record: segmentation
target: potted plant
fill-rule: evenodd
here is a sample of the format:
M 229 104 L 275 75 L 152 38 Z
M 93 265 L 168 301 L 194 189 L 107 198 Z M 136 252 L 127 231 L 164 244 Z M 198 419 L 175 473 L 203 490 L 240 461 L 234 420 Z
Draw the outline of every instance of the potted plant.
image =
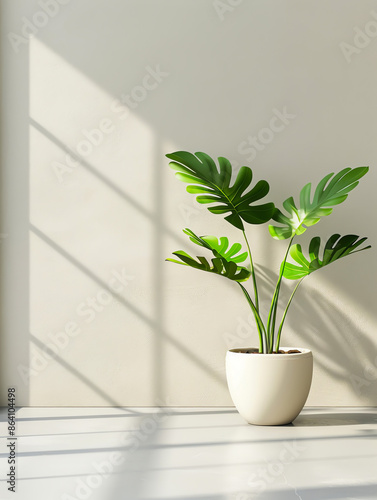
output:
M 207 208 L 211 213 L 225 216 L 225 220 L 241 232 L 245 243 L 244 251 L 240 242 L 230 244 L 227 237 L 199 236 L 186 227 L 183 231 L 193 243 L 209 252 L 211 259 L 201 256 L 192 257 L 184 251 L 173 252 L 176 258 L 167 260 L 199 270 L 213 273 L 233 281 L 240 289 L 254 315 L 260 346 L 228 350 L 226 357 L 226 375 L 231 396 L 238 411 L 249 423 L 260 425 L 279 425 L 292 422 L 302 410 L 310 390 L 313 362 L 311 350 L 297 347 L 284 348 L 280 346 L 282 331 L 287 314 L 293 298 L 303 280 L 312 273 L 348 255 L 370 248 L 370 246 L 362 246 L 366 239 L 353 234 L 344 235 L 334 234 L 322 246 L 320 236 L 311 238 L 307 254 L 294 240 L 333 211 L 333 207 L 345 201 L 350 191 L 358 185 L 359 181 L 368 171 L 368 167 L 346 168 L 336 174 L 330 173 L 321 180 L 312 194 L 310 182 L 301 189 L 298 203 L 291 196 L 283 202 L 283 211 L 270 202 L 258 204 L 269 193 L 269 185 L 264 179 L 251 186 L 253 174 L 249 167 L 243 165 L 233 181 L 231 164 L 226 158 L 218 157 L 218 166 L 208 154 L 179 151 L 166 155 L 177 178 L 188 184 L 187 191 L 195 195 L 198 203 L 211 205 Z M 263 319 L 260 311 L 257 278 L 250 247 L 245 230 L 245 224 L 264 224 L 271 220 L 275 222 L 268 227 L 271 238 L 279 240 L 288 240 L 288 246 L 280 268 L 267 318 Z M 282 279 L 293 280 L 297 282 L 280 318 L 277 314 Z M 248 291 L 244 284 L 251 277 L 252 293 Z M 289 256 L 294 262 L 288 261 Z

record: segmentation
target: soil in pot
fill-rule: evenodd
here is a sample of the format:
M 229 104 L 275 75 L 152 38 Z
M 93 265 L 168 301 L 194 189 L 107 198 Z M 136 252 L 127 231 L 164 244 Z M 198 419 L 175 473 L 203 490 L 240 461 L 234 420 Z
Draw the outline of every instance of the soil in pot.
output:
M 248 349 L 245 348 L 241 349 L 232 349 L 232 352 L 250 354 L 262 354 L 264 353 L 259 353 L 259 351 L 255 349 Z M 302 352 L 296 349 L 291 349 L 293 350 L 284 351 L 284 350 L 274 351 L 270 354 L 299 354 Z

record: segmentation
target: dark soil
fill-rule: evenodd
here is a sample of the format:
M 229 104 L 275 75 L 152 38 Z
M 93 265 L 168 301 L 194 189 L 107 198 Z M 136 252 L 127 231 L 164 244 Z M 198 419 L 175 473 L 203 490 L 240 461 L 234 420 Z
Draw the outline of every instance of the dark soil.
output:
M 256 354 L 264 354 L 259 352 L 257 349 L 250 349 L 252 348 L 248 349 L 232 349 L 232 351 L 237 353 Z M 277 351 L 279 352 L 274 351 L 270 354 L 295 354 L 300 353 L 302 352 L 296 349 L 292 349 L 287 351 L 281 350 Z

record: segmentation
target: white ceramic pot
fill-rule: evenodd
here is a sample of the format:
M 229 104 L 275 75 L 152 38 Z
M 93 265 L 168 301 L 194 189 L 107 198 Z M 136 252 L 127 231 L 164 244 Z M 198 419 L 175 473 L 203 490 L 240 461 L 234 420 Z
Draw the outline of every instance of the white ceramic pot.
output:
M 258 354 L 246 353 L 246 351 L 259 351 L 253 348 L 241 348 L 228 350 L 226 357 L 226 376 L 231 397 L 239 413 L 248 423 L 256 425 L 281 425 L 291 423 L 301 411 L 307 399 L 312 381 L 313 363 L 312 353 L 309 349 L 280 347 L 280 349 L 286 351 L 293 349 L 301 351 L 294 354 Z

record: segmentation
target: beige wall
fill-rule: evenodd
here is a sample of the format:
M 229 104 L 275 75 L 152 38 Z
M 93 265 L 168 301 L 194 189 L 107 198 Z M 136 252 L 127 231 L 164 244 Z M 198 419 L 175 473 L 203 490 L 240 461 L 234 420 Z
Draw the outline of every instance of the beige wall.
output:
M 19 405 L 231 405 L 225 382 L 224 357 L 228 347 L 256 344 L 257 340 L 246 303 L 235 283 L 164 262 L 173 250 L 189 248 L 180 229 L 188 226 L 200 234 L 239 236 L 229 224 L 197 205 L 168 168 L 164 153 L 182 149 L 229 157 L 236 165 L 249 164 L 257 177 L 271 181 L 271 199 L 277 203 L 298 192 L 307 181 L 317 182 L 327 173 L 349 166 L 370 165 L 372 170 L 346 202 L 304 236 L 354 233 L 369 236 L 374 248 L 310 277 L 301 289 L 287 319 L 284 343 L 311 348 L 315 356 L 315 373 L 309 405 L 377 405 L 376 233 L 375 214 L 377 103 L 377 1 L 228 0 L 110 1 L 100 0 L 62 1 L 6 0 L 2 2 L 2 196 L 1 251 L 2 318 L 0 380 L 3 403 L 7 386 L 17 386 Z M 266 226 L 248 229 L 261 280 L 265 308 L 286 243 L 271 240 Z M 278 132 L 262 132 L 279 112 L 287 114 Z M 249 136 L 269 139 L 255 149 L 247 145 Z

